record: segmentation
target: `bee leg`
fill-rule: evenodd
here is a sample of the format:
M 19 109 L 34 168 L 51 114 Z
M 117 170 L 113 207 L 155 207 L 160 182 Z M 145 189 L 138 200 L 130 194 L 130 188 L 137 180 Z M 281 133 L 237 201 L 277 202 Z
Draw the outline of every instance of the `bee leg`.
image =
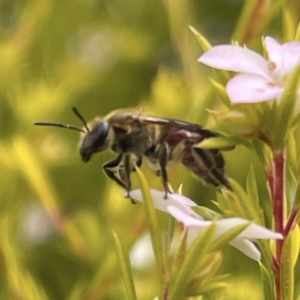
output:
M 185 156 L 182 162 L 187 167 L 194 172 L 197 176 L 201 178 L 208 183 L 212 184 L 215 186 L 224 186 L 229 189 L 232 189 L 224 173 L 224 160 L 222 156 L 218 156 L 213 150 L 206 149 L 202 149 L 195 147 L 191 147 L 189 151 L 185 153 Z
M 171 193 L 169 186 L 167 170 L 166 169 L 168 161 L 168 153 L 167 144 L 165 143 L 163 143 L 160 147 L 158 151 L 158 155 L 160 170 L 160 174 L 162 178 L 164 188 L 165 192 L 165 197 L 163 198 L 167 199 L 168 192 L 169 193 Z
M 123 156 L 123 154 L 120 154 L 117 158 L 104 164 L 103 167 L 104 172 L 108 177 L 114 181 L 119 185 L 124 188 L 127 189 L 127 187 L 125 183 L 117 177 L 113 171 L 111 169 L 116 167 L 119 165 L 122 160 Z
M 124 158 L 124 170 L 125 174 L 124 174 L 126 185 L 127 194 L 127 198 L 130 198 L 130 192 L 132 188 L 131 177 L 130 178 L 131 168 L 131 154 L 127 153 L 125 153 Z
M 136 166 L 140 168 L 142 164 L 142 157 L 139 157 L 136 163 Z M 134 170 L 135 172 L 135 169 Z
M 218 165 L 218 161 L 215 159 L 217 158 L 213 153 L 212 151 L 202 149 L 198 148 L 194 148 L 195 152 L 196 151 L 197 155 L 201 156 L 203 161 L 206 165 L 209 171 L 208 173 L 209 177 L 206 179 L 209 183 L 210 182 L 216 186 L 220 185 L 225 187 L 230 190 L 232 190 L 232 189 L 224 173 L 224 162 L 222 161 L 221 165 L 221 169 Z M 220 162 L 220 157 L 219 159 L 219 164 Z
M 127 191 L 127 196 L 129 199 L 129 192 L 131 188 L 129 190 L 126 182 L 126 177 L 127 179 L 126 170 L 122 167 L 121 166 L 118 172 L 118 173 L 121 179 L 119 179 L 111 169 L 117 167 L 121 162 L 123 158 L 123 154 L 120 154 L 117 158 L 111 161 L 110 161 L 103 165 L 103 169 L 105 173 L 108 177 L 114 181 L 120 186 L 126 189 Z M 136 204 L 136 203 L 132 198 L 131 200 L 132 204 Z

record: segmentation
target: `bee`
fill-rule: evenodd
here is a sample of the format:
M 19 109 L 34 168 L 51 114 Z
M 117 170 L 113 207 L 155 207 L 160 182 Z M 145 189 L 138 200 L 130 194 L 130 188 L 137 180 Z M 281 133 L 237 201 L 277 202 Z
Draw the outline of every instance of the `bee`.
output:
M 202 149 L 197 146 L 200 142 L 207 138 L 219 136 L 219 134 L 213 131 L 199 125 L 175 119 L 163 118 L 148 115 L 141 111 L 124 109 L 118 110 L 112 112 L 102 119 L 98 118 L 88 123 L 74 106 L 73 111 L 83 124 L 83 127 L 55 122 L 41 121 L 34 122 L 34 125 L 48 126 L 53 126 L 71 129 L 82 132 L 82 137 L 79 149 L 80 155 L 83 162 L 88 162 L 94 154 L 110 149 L 114 152 L 118 154 L 116 158 L 104 164 L 103 169 L 104 173 L 127 191 L 127 196 L 130 197 L 130 192 L 132 188 L 131 177 L 131 172 L 135 171 L 135 168 L 141 166 L 143 159 L 147 161 L 151 169 L 155 171 L 157 175 L 161 177 L 165 193 L 165 199 L 171 191 L 168 178 L 167 165 L 172 162 L 181 163 L 205 182 L 217 186 L 222 186 L 228 189 L 231 189 L 230 185 L 224 171 L 225 164 L 223 156 L 218 149 Z

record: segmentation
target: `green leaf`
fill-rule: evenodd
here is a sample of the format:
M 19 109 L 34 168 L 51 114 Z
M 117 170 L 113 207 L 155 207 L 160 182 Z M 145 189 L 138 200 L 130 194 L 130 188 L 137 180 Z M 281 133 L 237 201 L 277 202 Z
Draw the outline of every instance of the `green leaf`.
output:
M 230 217 L 239 216 L 245 218 L 245 214 L 239 200 L 233 194 L 229 194 L 224 192 L 222 193 L 217 193 L 217 203 L 213 202 L 222 212 L 226 217 Z
M 297 182 L 300 182 L 300 173 L 298 161 L 299 157 L 298 153 L 298 149 L 296 141 L 296 136 L 292 134 L 289 138 L 288 141 L 287 152 L 288 162 L 287 168 L 290 168 L 293 175 L 294 176 L 296 177 Z
M 228 287 L 228 284 L 222 280 L 226 279 L 228 276 L 221 275 L 213 278 L 213 280 L 211 280 L 208 282 L 202 283 L 204 282 L 199 282 L 195 281 L 193 284 L 196 286 L 194 287 L 189 287 L 187 295 L 191 297 L 205 294 L 210 294 L 217 291 L 221 289 L 224 289 Z
M 247 192 L 249 196 L 249 197 L 254 205 L 254 208 L 258 211 L 260 210 L 259 199 L 258 188 L 257 188 L 255 172 L 254 171 L 253 165 L 251 164 L 247 177 L 247 183 L 246 181 L 247 187 Z
M 196 38 L 199 44 L 203 51 L 204 52 L 208 51 L 212 46 L 211 45 L 205 37 L 196 30 L 193 26 L 189 26 L 189 28 L 192 32 Z M 215 69 L 214 71 L 217 75 L 220 80 L 225 84 L 229 79 L 230 77 L 228 72 L 226 71 Z
M 254 220 L 258 222 L 260 221 L 259 213 L 256 209 L 248 195 L 244 190 L 237 182 L 232 179 L 229 179 L 231 187 L 232 187 L 235 193 L 236 198 L 238 199 L 241 206 L 243 210 L 245 219 Z
M 123 278 L 126 291 L 127 297 L 128 300 L 135 300 L 137 299 L 134 285 L 133 275 L 131 269 L 131 267 L 128 255 L 125 252 L 123 248 L 119 238 L 115 231 L 113 231 L 113 235 L 115 243 L 118 258 Z
M 206 255 L 202 261 L 200 265 L 199 270 L 201 270 L 198 274 L 198 278 L 205 276 L 202 280 L 210 280 L 219 270 L 222 265 L 223 261 L 223 255 L 221 251 L 215 251 Z
M 87 281 L 82 279 L 81 279 L 77 281 L 72 290 L 68 296 L 67 300 L 80 300 L 84 299 L 86 290 L 87 288 Z
M 223 218 L 223 215 L 214 211 L 214 210 L 208 208 L 203 206 L 193 206 L 195 207 L 191 207 L 195 212 L 201 216 L 206 220 L 214 220 Z
M 225 86 L 217 81 L 211 78 L 210 79 L 210 80 L 216 91 L 219 97 L 219 98 L 226 107 L 231 107 L 231 103 L 229 98 L 227 94 Z
M 198 267 L 200 262 L 203 257 L 207 252 L 210 246 L 210 244 L 214 238 L 216 230 L 216 223 L 213 222 L 210 226 L 205 229 L 202 234 L 197 237 L 192 244 L 188 250 L 185 258 L 180 269 L 177 272 L 176 276 L 173 281 L 174 283 L 171 287 L 170 296 L 170 300 L 179 300 L 184 299 L 187 287 L 191 279 Z
M 296 41 L 300 41 L 300 24 L 299 22 L 296 30 L 296 32 L 294 40 Z
M 295 266 L 298 259 L 299 254 L 300 238 L 299 226 L 297 224 L 292 232 L 292 234 L 293 246 L 291 256 L 292 265 L 293 267 Z
M 192 32 L 196 38 L 203 51 L 204 52 L 208 51 L 211 47 L 211 45 L 206 38 L 197 31 L 193 26 L 189 26 L 189 28 Z
M 264 295 L 264 299 L 273 300 L 274 300 L 274 285 L 273 274 L 272 274 L 259 262 L 260 271 L 261 273 L 261 277 L 263 285 Z
M 286 41 L 290 41 L 294 39 L 296 30 L 294 20 L 294 10 L 293 6 L 286 5 L 282 15 L 283 17 L 283 28 L 282 33 L 283 31 L 284 38 Z
M 44 206 L 55 221 L 59 221 L 60 215 L 60 209 L 58 203 L 56 194 L 49 182 L 50 182 L 45 171 L 41 165 L 37 160 L 37 155 L 35 154 L 35 150 L 30 142 L 26 140 L 20 135 L 14 138 L 11 149 L 13 156 L 18 163 L 17 165 L 20 169 L 20 171 L 24 176 L 32 187 L 33 191 L 35 191 L 38 197 Z M 36 178 L 40 178 L 37 182 Z
M 232 36 L 232 40 L 237 41 L 239 41 L 244 40 L 244 36 L 246 32 L 252 17 L 253 17 L 253 12 L 255 9 L 259 0 L 253 1 L 255 0 L 250 0 L 252 1 L 244 1 L 244 6 L 243 4 L 242 12 L 240 13 L 238 21 L 233 34 Z
M 240 143 L 236 140 L 231 138 L 223 137 L 213 137 L 211 138 L 205 139 L 195 146 L 203 149 L 214 149 L 229 150 L 233 150 L 235 146 L 236 145 Z
M 277 121 L 274 126 L 275 130 L 273 134 L 274 134 L 275 145 L 277 149 L 284 149 L 286 141 L 290 133 L 289 130 L 293 120 L 295 106 L 298 95 L 298 91 L 300 80 L 300 65 L 298 65 L 288 77 L 286 83 L 286 87 L 281 100 L 278 107 L 277 115 Z
M 164 263 L 163 256 L 163 252 L 162 241 L 161 236 L 162 236 L 159 224 L 157 213 L 155 209 L 152 197 L 148 183 L 145 177 L 141 171 L 137 166 L 136 168 L 136 172 L 143 197 L 145 206 L 146 214 L 148 220 L 151 239 L 155 257 L 157 265 L 161 273 L 161 275 L 164 282 L 166 276 Z
M 294 207 L 297 209 L 300 209 L 300 185 L 298 185 L 296 191 L 293 206 Z
M 282 299 L 287 300 L 293 300 L 294 296 L 294 268 L 299 252 L 299 229 L 297 225 L 293 231 L 289 233 L 284 242 L 282 251 L 281 266 L 281 275 L 282 295 Z

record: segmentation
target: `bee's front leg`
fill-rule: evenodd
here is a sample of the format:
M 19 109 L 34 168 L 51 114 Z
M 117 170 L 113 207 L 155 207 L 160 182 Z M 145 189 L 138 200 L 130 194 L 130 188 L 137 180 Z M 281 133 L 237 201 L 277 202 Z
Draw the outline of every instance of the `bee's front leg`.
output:
M 167 199 L 168 193 L 172 193 L 171 192 L 169 188 L 168 175 L 166 167 L 167 167 L 168 159 L 168 147 L 167 143 L 164 143 L 159 147 L 158 152 L 158 157 L 160 169 L 160 174 L 162 178 L 165 193 L 165 197 L 163 198 Z
M 131 178 L 130 174 L 131 172 L 131 154 L 129 153 L 125 153 L 124 156 L 124 170 L 125 174 L 124 178 L 126 185 L 127 194 L 127 198 L 130 198 L 130 192 L 132 188 Z
M 119 154 L 117 158 L 104 164 L 103 167 L 104 172 L 108 177 L 114 181 L 119 185 L 124 188 L 127 189 L 127 188 L 124 182 L 118 178 L 115 174 L 111 169 L 115 168 L 121 163 L 123 156 L 122 152 L 121 154 Z
M 122 161 L 123 159 L 123 154 L 121 153 L 117 158 L 111 161 L 110 161 L 103 165 L 103 169 L 105 173 L 108 177 L 114 181 L 120 186 L 126 189 L 127 193 L 127 197 L 130 198 L 131 182 L 129 177 L 129 187 L 128 184 L 128 176 L 126 173 L 126 167 L 124 170 L 122 166 L 121 169 L 119 171 L 120 178 L 114 174 L 116 173 L 110 169 L 117 168 Z M 135 203 L 133 199 L 132 198 L 131 201 L 134 205 Z M 122 174 L 121 170 L 125 171 Z

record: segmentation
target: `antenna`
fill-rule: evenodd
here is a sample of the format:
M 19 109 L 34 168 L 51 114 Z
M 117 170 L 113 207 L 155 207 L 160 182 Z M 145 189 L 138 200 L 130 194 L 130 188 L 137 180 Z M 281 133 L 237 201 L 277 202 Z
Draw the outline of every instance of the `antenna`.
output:
M 64 128 L 71 129 L 85 133 L 89 133 L 90 131 L 87 125 L 87 123 L 83 117 L 75 107 L 72 107 L 72 109 L 75 114 L 82 122 L 86 130 L 86 131 L 84 130 L 80 127 L 75 125 L 59 123 L 60 122 L 37 121 L 33 123 L 35 124 L 33 125 L 44 126 L 52 126 Z
M 87 125 L 87 123 L 83 117 L 75 107 L 72 107 L 72 109 L 75 114 L 82 122 L 84 126 L 87 131 L 88 134 L 90 131 Z
M 76 130 L 81 132 L 86 133 L 82 128 L 74 125 L 69 124 L 65 124 L 57 122 L 40 121 L 36 121 L 35 123 L 34 121 L 34 125 L 43 126 L 52 126 L 64 128 Z

